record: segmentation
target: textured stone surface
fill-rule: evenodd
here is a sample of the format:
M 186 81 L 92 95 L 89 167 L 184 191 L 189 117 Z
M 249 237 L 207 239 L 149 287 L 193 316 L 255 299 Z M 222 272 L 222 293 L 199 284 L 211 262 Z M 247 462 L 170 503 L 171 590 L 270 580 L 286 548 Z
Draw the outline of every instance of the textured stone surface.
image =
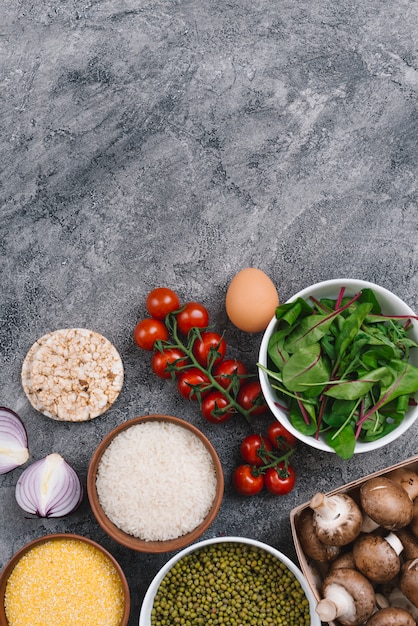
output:
M 288 512 L 319 489 L 327 490 L 416 453 L 417 425 L 394 445 L 348 462 L 301 446 L 295 459 L 299 479 L 294 493 L 280 500 L 263 495 L 250 501 L 235 496 L 229 478 L 238 459 L 237 448 L 248 427 L 239 421 L 216 427 L 203 423 L 196 405 L 181 400 L 171 383 L 158 381 L 150 372 L 150 358 L 133 345 L 132 329 L 145 312 L 145 294 L 156 285 L 168 285 L 183 298 L 201 301 L 208 306 L 213 324 L 225 333 L 231 355 L 241 357 L 254 371 L 261 335 L 248 336 L 233 328 L 225 315 L 224 298 L 228 282 L 241 267 L 256 266 L 266 271 L 277 285 L 282 301 L 309 284 L 334 277 L 362 278 L 386 286 L 418 310 L 417 241 L 417 67 L 418 5 L 408 0 L 301 1 L 245 0 L 202 2 L 153 0 L 137 2 L 130 0 L 33 2 L 8 0 L 3 4 L 0 45 L 1 105 L 0 114 L 1 273 L 0 326 L 1 354 L 0 403 L 19 412 L 27 427 L 33 461 L 53 451 L 63 454 L 85 480 L 90 456 L 103 436 L 124 419 L 153 412 L 177 415 L 197 424 L 215 444 L 225 469 L 226 491 L 220 514 L 206 537 L 226 534 L 249 536 L 270 543 L 294 558 Z M 20 368 L 27 350 L 38 337 L 59 327 L 90 327 L 113 341 L 123 357 L 126 375 L 123 391 L 111 411 L 91 422 L 80 424 L 55 423 L 32 410 L 20 385 Z M 0 567 L 26 542 L 40 535 L 62 530 L 84 534 L 101 542 L 118 558 L 129 579 L 133 604 L 130 626 L 137 623 L 142 597 L 152 577 L 170 555 L 152 556 L 128 552 L 105 537 L 92 517 L 86 498 L 78 513 L 62 520 L 28 519 L 14 502 L 18 470 L 0 478 Z

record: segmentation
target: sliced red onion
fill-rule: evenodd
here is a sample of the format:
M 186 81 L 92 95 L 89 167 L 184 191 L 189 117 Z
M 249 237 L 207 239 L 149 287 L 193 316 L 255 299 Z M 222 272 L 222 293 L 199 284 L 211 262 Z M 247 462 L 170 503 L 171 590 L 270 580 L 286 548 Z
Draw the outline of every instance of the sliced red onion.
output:
M 79 477 L 71 466 L 58 453 L 52 453 L 44 458 L 34 462 L 23 471 L 17 482 L 15 494 L 18 505 L 27 512 L 42 517 L 61 517 L 72 512 L 80 505 L 83 495 L 83 490 Z
M 0 407 L 0 474 L 4 474 L 23 464 L 28 460 L 29 456 L 27 432 L 20 417 L 12 410 L 5 407 Z

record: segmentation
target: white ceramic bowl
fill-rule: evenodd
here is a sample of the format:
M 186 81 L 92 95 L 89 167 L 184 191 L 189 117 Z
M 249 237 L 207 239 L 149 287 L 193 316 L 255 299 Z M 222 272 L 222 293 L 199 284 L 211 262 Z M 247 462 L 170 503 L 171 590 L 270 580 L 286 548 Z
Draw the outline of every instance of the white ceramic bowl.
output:
M 314 296 L 318 299 L 325 298 L 338 298 L 341 287 L 345 287 L 344 296 L 355 296 L 361 289 L 368 288 L 373 290 L 380 304 L 384 314 L 415 316 L 414 311 L 403 301 L 397 296 L 385 288 L 369 282 L 355 279 L 332 279 L 315 284 L 302 290 L 290 298 L 287 302 L 291 302 L 300 297 L 308 301 L 310 296 Z M 271 386 L 267 374 L 259 368 L 259 374 L 262 390 L 269 408 L 278 421 L 301 441 L 314 448 L 329 452 L 335 452 L 325 441 L 321 435 L 319 439 L 303 434 L 293 427 L 286 412 L 280 409 L 276 404 L 277 399 L 275 391 Z M 408 410 L 401 424 L 390 433 L 375 441 L 366 443 L 362 442 L 356 443 L 354 453 L 364 453 L 380 448 L 394 441 L 409 429 L 418 417 L 418 407 L 414 406 Z M 267 351 L 269 339 L 276 329 L 276 318 L 272 318 L 263 336 L 260 348 L 259 357 L 260 364 L 267 368 Z M 412 319 L 413 327 L 410 332 L 410 337 L 418 343 L 418 323 Z M 411 350 L 410 362 L 418 368 L 418 350 Z M 283 406 L 283 400 L 279 401 Z
M 174 556 L 165 564 L 154 578 L 149 587 L 144 598 L 140 614 L 139 622 L 139 626 L 151 626 L 151 613 L 155 596 L 157 592 L 161 582 L 169 570 L 186 555 L 203 547 L 212 544 L 220 544 L 230 542 L 248 544 L 259 548 L 271 554 L 287 566 L 299 582 L 309 602 L 310 612 L 311 626 L 320 626 L 321 623 L 315 609 L 317 602 L 309 585 L 301 572 L 289 558 L 271 546 L 250 538 L 236 537 L 230 537 L 214 538 L 201 541 L 189 546 L 178 553 Z

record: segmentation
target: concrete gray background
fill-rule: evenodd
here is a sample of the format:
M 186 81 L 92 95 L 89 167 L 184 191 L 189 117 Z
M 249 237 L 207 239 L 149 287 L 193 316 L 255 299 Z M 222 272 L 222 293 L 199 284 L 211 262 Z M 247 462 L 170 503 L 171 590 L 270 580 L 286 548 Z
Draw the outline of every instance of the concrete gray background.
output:
M 0 403 L 19 412 L 28 430 L 32 461 L 54 451 L 63 454 L 85 480 L 90 457 L 103 436 L 127 418 L 155 412 L 173 414 L 196 424 L 214 442 L 225 470 L 226 492 L 219 516 L 205 536 L 242 535 L 268 542 L 295 559 L 289 524 L 289 510 L 309 499 L 317 489 L 327 490 L 416 454 L 418 424 L 391 446 L 347 462 L 301 445 L 294 460 L 298 475 L 296 490 L 286 497 L 241 498 L 234 494 L 229 481 L 238 459 L 238 443 L 249 430 L 242 420 L 215 427 L 203 422 L 196 405 L 181 399 L 172 383 L 160 381 L 150 371 L 150 356 L 134 346 L 131 331 L 144 314 L 147 291 L 162 284 L 177 291 L 182 300 L 199 300 L 208 307 L 214 327 L 225 332 L 230 355 L 243 359 L 254 372 L 262 334 L 248 335 L 235 329 L 227 319 L 224 303 L 226 288 L 236 272 L 247 265 L 262 268 L 276 284 L 282 301 L 308 285 L 327 278 L 352 277 L 380 283 L 418 310 L 417 173 L 418 4 L 409 0 L 280 0 L 183 1 L 155 0 L 59 0 L 55 1 L 3 0 L 0 33 L 0 193 L 1 197 L 0 370 Z M 74 326 L 88 327 L 112 339 L 123 357 L 126 384 L 115 406 L 103 416 L 85 424 L 56 423 L 32 410 L 19 383 L 22 361 L 31 344 L 47 331 Z M 151 556 L 128 551 L 109 540 L 95 522 L 86 499 L 77 513 L 61 520 L 29 519 L 14 503 L 14 486 L 21 470 L 0 477 L 0 567 L 29 539 L 62 530 L 86 535 L 105 545 L 121 563 L 130 583 L 132 598 L 131 626 L 137 624 L 141 601 L 150 580 L 170 555 Z

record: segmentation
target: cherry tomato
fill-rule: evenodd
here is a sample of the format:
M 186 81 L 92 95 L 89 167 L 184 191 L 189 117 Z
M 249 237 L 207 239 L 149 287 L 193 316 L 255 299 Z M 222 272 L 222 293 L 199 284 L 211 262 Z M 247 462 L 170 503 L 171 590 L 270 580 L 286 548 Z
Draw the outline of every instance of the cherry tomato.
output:
M 260 383 L 257 381 L 252 381 L 245 384 L 241 389 L 237 397 L 238 403 L 246 410 L 251 411 L 251 415 L 258 415 L 267 411 L 268 407 L 263 396 Z
M 168 339 L 169 335 L 167 328 L 162 321 L 152 318 L 147 318 L 140 321 L 134 329 L 134 340 L 139 347 L 146 350 L 153 350 L 155 342 L 158 340 L 166 341 Z
M 215 364 L 221 362 L 225 355 L 226 351 L 226 343 L 222 336 L 215 332 L 210 331 L 206 331 L 200 333 L 200 339 L 199 337 L 194 341 L 193 348 L 193 353 L 197 361 L 204 367 L 206 367 L 210 364 Z
M 242 386 L 246 379 L 238 377 L 247 375 L 247 368 L 241 361 L 234 359 L 226 359 L 217 364 L 214 369 L 213 372 L 215 378 L 220 385 L 226 389 L 230 386 L 232 381 L 237 381 L 238 386 Z
M 151 364 L 153 372 L 159 377 L 165 379 L 171 378 L 173 373 L 177 373 L 176 368 L 185 365 L 187 362 L 187 357 L 179 348 L 167 348 L 162 351 L 158 350 L 153 354 Z M 174 368 L 168 369 L 168 365 L 174 364 Z
M 223 423 L 229 420 L 234 415 L 235 411 L 232 409 L 225 410 L 229 403 L 228 399 L 219 390 L 214 390 L 205 397 L 202 403 L 201 409 L 203 415 L 206 420 L 212 423 Z
M 260 492 L 264 486 L 264 478 L 262 474 L 257 475 L 254 471 L 254 469 L 251 465 L 245 464 L 237 467 L 233 473 L 232 480 L 233 485 L 237 492 L 246 496 L 253 496 Z
M 172 312 L 180 308 L 180 302 L 176 293 L 168 288 L 160 287 L 151 291 L 148 295 L 146 301 L 146 307 L 151 316 L 157 319 L 164 320 L 167 314 Z
M 178 390 L 183 397 L 190 400 L 197 400 L 201 397 L 204 397 L 209 391 L 210 382 L 208 377 L 202 372 L 199 369 L 191 367 L 190 369 L 185 370 L 179 374 L 177 381 Z
M 176 316 L 178 328 L 182 334 L 187 335 L 191 328 L 195 327 L 202 328 L 207 328 L 209 321 L 209 317 L 207 309 L 201 304 L 197 302 L 189 302 L 184 305 L 184 307 Z
M 240 446 L 240 453 L 243 460 L 252 465 L 256 466 L 260 466 L 266 463 L 259 454 L 259 451 L 262 455 L 263 450 L 272 451 L 273 447 L 270 441 L 262 435 L 256 434 L 251 434 L 244 438 Z
M 264 476 L 265 487 L 272 493 L 276 495 L 285 495 L 292 491 L 294 487 L 296 478 L 294 469 L 288 464 L 286 469 L 285 462 L 280 462 L 277 466 L 267 469 Z
M 270 441 L 276 448 L 283 449 L 287 449 L 295 446 L 297 441 L 296 437 L 285 428 L 280 422 L 277 421 L 270 424 L 267 430 L 267 435 Z

